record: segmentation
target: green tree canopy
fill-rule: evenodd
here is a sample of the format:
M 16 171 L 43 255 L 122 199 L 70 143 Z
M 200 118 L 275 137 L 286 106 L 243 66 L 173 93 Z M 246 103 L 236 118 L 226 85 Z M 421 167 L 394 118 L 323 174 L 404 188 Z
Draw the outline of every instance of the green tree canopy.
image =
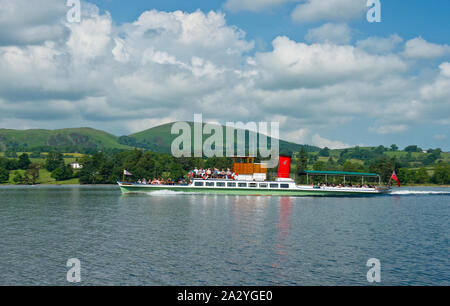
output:
M 62 166 L 64 166 L 64 161 L 63 154 L 59 152 L 55 151 L 50 151 L 47 156 L 46 162 L 45 163 L 45 167 L 49 172 L 53 172 L 56 169 Z
M 434 166 L 434 174 L 432 179 L 434 183 L 439 184 L 450 184 L 450 164 L 442 162 Z
M 28 169 L 31 163 L 30 158 L 29 160 L 29 155 L 25 153 L 24 153 L 20 155 L 18 161 L 18 165 L 17 163 L 18 168 L 24 170 Z
M 3 184 L 8 182 L 9 181 L 9 177 L 10 175 L 9 171 L 3 168 L 0 168 L 0 184 Z
M 51 173 L 51 177 L 58 181 L 62 181 L 70 179 L 73 177 L 73 170 L 70 165 L 64 165 L 66 166 L 61 166 L 57 168 Z
M 406 147 L 405 147 L 404 151 L 409 152 L 422 152 L 422 149 L 416 145 L 410 145 Z
M 330 149 L 327 147 L 324 148 L 319 151 L 319 156 L 325 157 L 329 157 L 330 155 Z

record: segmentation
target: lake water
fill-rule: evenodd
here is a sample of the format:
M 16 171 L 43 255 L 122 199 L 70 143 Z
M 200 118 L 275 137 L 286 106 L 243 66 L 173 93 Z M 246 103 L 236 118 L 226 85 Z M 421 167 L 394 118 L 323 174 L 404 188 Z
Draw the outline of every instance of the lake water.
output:
M 53 187 L 41 186 L 37 187 L 0 187 L 0 285 L 71 285 L 65 280 L 68 269 L 65 264 L 70 257 L 81 261 L 81 285 L 368 285 L 366 275 L 369 268 L 365 265 L 370 257 L 381 260 L 381 285 L 450 285 L 449 234 L 450 188 L 403 188 L 390 195 L 375 197 L 345 198 L 218 196 L 188 194 L 180 195 L 171 193 L 122 195 L 117 186 L 79 186 Z

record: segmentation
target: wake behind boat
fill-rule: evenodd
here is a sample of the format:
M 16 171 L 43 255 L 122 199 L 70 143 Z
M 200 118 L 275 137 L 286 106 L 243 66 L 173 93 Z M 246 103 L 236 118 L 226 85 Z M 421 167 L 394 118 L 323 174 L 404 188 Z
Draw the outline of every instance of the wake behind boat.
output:
M 370 173 L 325 171 L 304 171 L 300 174 L 306 175 L 307 185 L 297 185 L 294 180 L 290 178 L 290 169 L 291 157 L 282 156 L 280 158 L 278 176 L 275 180 L 267 181 L 267 168 L 262 164 L 257 164 L 254 157 L 233 158 L 233 174 L 221 177 L 207 176 L 198 173 L 194 174 L 189 184 L 152 184 L 123 182 L 118 182 L 122 193 L 127 193 L 163 191 L 171 191 L 185 193 L 222 194 L 235 195 L 253 195 L 276 196 L 332 196 L 375 195 L 385 194 L 391 192 L 391 188 L 382 186 L 379 174 Z M 328 178 L 332 176 L 340 176 L 344 177 L 344 184 L 333 185 L 328 183 Z M 319 175 L 325 177 L 326 183 L 318 184 L 308 184 L 310 177 Z M 352 184 L 345 184 L 346 177 L 361 177 L 361 184 L 356 186 Z M 378 178 L 378 186 L 368 185 L 364 184 L 364 178 Z

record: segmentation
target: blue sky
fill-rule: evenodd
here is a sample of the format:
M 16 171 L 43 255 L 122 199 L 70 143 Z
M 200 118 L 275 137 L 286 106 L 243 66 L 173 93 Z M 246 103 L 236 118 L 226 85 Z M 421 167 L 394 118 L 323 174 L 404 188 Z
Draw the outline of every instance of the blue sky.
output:
M 244 11 L 236 12 L 227 11 L 224 7 L 225 0 L 192 0 L 188 1 L 172 0 L 133 0 L 129 1 L 113 0 L 97 0 L 91 2 L 96 4 L 100 9 L 110 11 L 115 22 L 120 23 L 135 21 L 143 11 L 154 9 L 165 11 L 180 10 L 190 12 L 200 9 L 206 12 L 211 10 L 226 12 L 228 23 L 239 27 L 244 30 L 251 39 L 263 38 L 269 46 L 274 38 L 280 35 L 286 35 L 292 38 L 302 39 L 309 28 L 315 25 L 320 25 L 320 22 L 306 25 L 299 25 L 292 22 L 290 16 L 297 3 L 293 2 L 274 8 L 269 11 L 255 12 Z M 402 1 L 390 0 L 381 0 L 382 8 L 382 23 L 371 24 L 364 20 L 355 20 L 351 24 L 361 33 L 357 33 L 362 37 L 372 35 L 387 36 L 395 32 L 406 39 L 413 38 L 419 36 L 436 43 L 448 43 L 450 32 L 449 18 L 450 14 L 450 2 L 445 0 L 433 0 L 429 1 L 417 0 Z
M 280 121 L 280 137 L 296 142 L 338 148 L 356 145 L 389 145 L 396 143 L 401 147 L 416 143 L 423 148 L 440 147 L 450 151 L 450 20 L 450 2 L 445 0 L 419 1 L 381 0 L 382 23 L 367 22 L 365 0 L 185 0 L 146 1 L 94 0 L 82 2 L 81 23 L 71 23 L 66 20 L 67 8 L 64 0 L 40 0 L 36 2 L 0 0 L 0 31 L 0 128 L 54 128 L 88 126 L 123 135 L 175 120 L 193 120 L 194 113 L 202 113 L 205 120 L 220 122 L 233 121 Z

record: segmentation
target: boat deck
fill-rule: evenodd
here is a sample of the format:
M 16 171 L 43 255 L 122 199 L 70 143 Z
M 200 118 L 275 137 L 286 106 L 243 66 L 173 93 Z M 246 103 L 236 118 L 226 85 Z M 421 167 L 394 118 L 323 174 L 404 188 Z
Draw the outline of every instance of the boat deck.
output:
M 194 180 L 190 185 L 154 185 L 133 183 L 119 182 L 118 183 L 123 193 L 146 192 L 150 192 L 164 190 L 179 192 L 220 194 L 252 195 L 310 196 L 313 195 L 360 195 L 383 194 L 391 192 L 389 188 L 381 187 L 374 188 L 344 187 L 338 187 L 303 185 L 297 185 L 293 182 L 287 181 L 275 181 L 265 182 L 243 181 L 223 180 L 217 179 L 211 180 Z

